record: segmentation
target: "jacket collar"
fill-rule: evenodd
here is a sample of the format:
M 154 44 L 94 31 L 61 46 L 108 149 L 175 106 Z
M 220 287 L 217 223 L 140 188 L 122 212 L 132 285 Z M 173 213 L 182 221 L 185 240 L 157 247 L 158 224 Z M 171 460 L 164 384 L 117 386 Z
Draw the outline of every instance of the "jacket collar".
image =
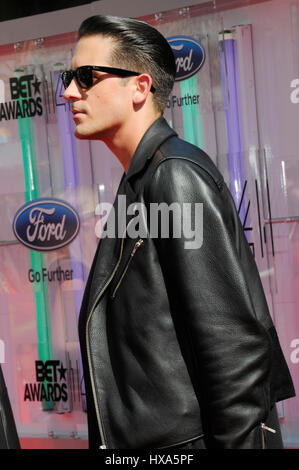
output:
M 162 143 L 170 137 L 178 134 L 169 126 L 164 117 L 160 117 L 151 125 L 144 135 L 139 143 L 130 163 L 126 177 L 127 181 L 131 179 L 133 175 L 135 175 L 143 169 L 149 159 L 151 159 L 155 153 Z

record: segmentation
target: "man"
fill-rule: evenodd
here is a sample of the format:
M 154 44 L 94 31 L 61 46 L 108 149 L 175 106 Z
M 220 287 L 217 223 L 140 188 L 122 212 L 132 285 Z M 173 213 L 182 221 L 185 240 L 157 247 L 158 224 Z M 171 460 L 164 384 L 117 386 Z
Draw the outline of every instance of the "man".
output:
M 111 448 L 234 448 L 282 447 L 282 443 L 275 405 L 276 401 L 294 396 L 293 384 L 268 310 L 258 272 L 228 189 L 213 162 L 203 151 L 179 139 L 162 116 L 175 76 L 175 63 L 171 48 L 160 33 L 145 23 L 131 19 L 95 16 L 82 22 L 71 70 L 61 74 L 65 87 L 64 98 L 71 101 L 76 135 L 79 139 L 99 139 L 106 143 L 122 164 L 124 171 L 107 227 L 117 213 L 123 215 L 116 222 L 115 236 L 103 236 L 98 246 L 86 287 L 79 320 L 79 332 L 86 388 L 90 447 Z M 203 205 L 203 241 L 200 247 L 188 246 L 185 232 L 178 236 L 174 233 L 180 224 L 196 223 L 195 210 L 190 210 L 186 221 L 171 215 L 168 237 L 162 233 L 162 221 L 155 227 L 157 236 L 152 236 L 149 227 L 150 207 L 162 203 L 195 206 L 196 202 Z M 139 230 L 132 204 L 140 209 Z

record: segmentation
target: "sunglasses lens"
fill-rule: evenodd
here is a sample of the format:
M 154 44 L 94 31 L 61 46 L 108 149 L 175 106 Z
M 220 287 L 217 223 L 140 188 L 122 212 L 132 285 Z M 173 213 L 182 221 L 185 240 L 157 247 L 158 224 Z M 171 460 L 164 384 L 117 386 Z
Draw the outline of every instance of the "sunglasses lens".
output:
M 70 84 L 72 80 L 73 76 L 73 75 L 72 71 L 65 71 L 61 73 L 61 77 L 64 87 L 67 88 Z
M 83 66 L 83 67 L 78 68 L 77 71 L 76 77 L 81 88 L 86 89 L 92 86 L 93 83 L 92 70 Z
M 78 83 L 81 88 L 86 89 L 92 86 L 93 79 L 92 76 L 92 70 L 83 66 L 75 70 L 76 71 L 71 70 L 67 70 L 61 73 L 61 77 L 64 87 L 67 88 L 70 84 L 71 83 L 74 75 Z

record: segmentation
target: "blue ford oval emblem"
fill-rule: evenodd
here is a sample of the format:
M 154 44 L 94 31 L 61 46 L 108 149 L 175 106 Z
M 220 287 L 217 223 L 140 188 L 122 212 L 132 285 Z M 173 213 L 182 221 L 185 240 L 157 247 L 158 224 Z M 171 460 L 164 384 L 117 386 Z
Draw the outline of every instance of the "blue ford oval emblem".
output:
M 39 198 L 25 204 L 19 209 L 15 215 L 13 223 L 13 230 L 16 237 L 22 244 L 34 250 L 41 251 L 47 251 L 59 249 L 67 245 L 75 238 L 78 233 L 80 225 L 79 217 L 75 210 L 67 202 L 52 198 Z
M 203 65 L 205 60 L 205 50 L 202 44 L 196 40 L 190 37 L 184 36 L 174 36 L 167 39 L 171 47 L 175 57 L 176 69 L 176 76 L 175 81 L 180 81 L 188 78 L 192 76 L 198 72 Z

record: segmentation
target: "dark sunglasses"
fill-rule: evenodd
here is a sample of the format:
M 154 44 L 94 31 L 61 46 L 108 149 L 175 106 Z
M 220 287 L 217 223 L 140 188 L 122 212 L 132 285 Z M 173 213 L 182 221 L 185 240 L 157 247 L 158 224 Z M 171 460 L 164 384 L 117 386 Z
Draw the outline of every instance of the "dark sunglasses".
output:
M 122 69 L 105 66 L 93 66 L 88 65 L 79 67 L 74 70 L 68 70 L 64 71 L 60 74 L 64 87 L 67 88 L 70 84 L 74 77 L 81 89 L 88 89 L 94 84 L 93 79 L 93 70 L 97 71 L 106 72 L 121 77 L 137 76 L 141 74 L 140 73 Z M 150 90 L 153 94 L 156 91 L 153 85 Z

